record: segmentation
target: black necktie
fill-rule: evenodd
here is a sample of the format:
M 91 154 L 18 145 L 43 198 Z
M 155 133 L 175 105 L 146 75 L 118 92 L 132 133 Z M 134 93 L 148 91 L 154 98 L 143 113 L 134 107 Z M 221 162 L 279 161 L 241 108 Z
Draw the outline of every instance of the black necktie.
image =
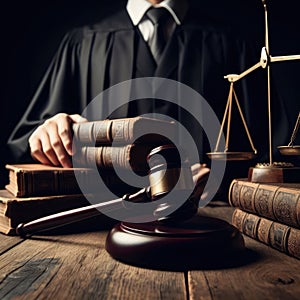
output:
M 163 8 L 164 7 L 156 8 L 153 7 L 148 10 L 146 14 L 147 16 L 153 24 L 154 26 L 154 33 L 152 37 L 148 42 L 152 53 L 155 60 L 158 64 L 158 62 L 163 51 L 166 43 L 167 38 L 166 37 L 166 25 L 171 16 L 167 9 Z

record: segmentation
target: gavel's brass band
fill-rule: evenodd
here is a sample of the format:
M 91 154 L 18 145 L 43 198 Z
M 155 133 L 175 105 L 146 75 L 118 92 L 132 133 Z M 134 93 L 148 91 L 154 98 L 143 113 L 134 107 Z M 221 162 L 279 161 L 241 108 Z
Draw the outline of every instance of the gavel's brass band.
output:
M 152 197 L 154 197 L 164 193 L 170 192 L 174 187 L 177 183 L 176 190 L 192 190 L 194 187 L 190 169 L 185 168 L 179 169 L 181 168 L 174 168 L 165 170 L 165 169 L 154 172 L 149 175 L 149 179 L 151 188 L 151 193 Z M 182 172 L 181 177 L 180 172 Z

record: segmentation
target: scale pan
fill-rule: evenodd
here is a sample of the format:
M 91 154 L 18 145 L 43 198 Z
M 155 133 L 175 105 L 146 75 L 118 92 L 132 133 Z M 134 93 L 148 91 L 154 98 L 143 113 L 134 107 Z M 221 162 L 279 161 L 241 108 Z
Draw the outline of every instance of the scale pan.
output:
M 300 146 L 278 146 L 277 148 L 280 152 L 282 155 L 286 155 L 295 156 L 300 155 Z
M 219 160 L 235 161 L 242 160 L 250 160 L 254 158 L 256 156 L 254 152 L 209 152 L 211 153 L 207 153 L 207 154 L 210 159 Z

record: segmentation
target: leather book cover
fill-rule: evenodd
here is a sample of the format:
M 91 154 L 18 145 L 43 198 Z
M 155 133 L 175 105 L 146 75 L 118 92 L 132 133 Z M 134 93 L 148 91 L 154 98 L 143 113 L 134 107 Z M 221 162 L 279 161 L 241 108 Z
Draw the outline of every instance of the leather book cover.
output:
M 228 197 L 230 205 L 241 209 L 278 222 L 298 228 L 300 228 L 300 183 L 253 183 L 243 179 L 234 179 L 230 185 Z
M 170 143 L 168 137 L 172 140 L 176 134 L 176 129 L 175 122 L 143 117 L 135 117 L 131 118 L 115 119 L 108 120 L 110 119 L 79 123 L 75 123 L 72 127 L 73 129 L 74 139 L 76 143 L 84 145 L 96 146 L 103 145 L 111 145 L 112 143 L 121 144 L 129 144 L 139 142 L 139 143 L 160 144 Z
M 289 254 L 296 258 L 300 259 L 300 233 L 298 229 L 292 228 L 291 228 L 289 233 L 288 244 L 287 242 L 287 247 Z
M 66 195 L 45 196 L 37 197 L 28 197 L 22 198 L 16 197 L 6 190 L 0 190 L 0 232 L 7 234 L 15 234 L 15 229 L 20 223 L 24 223 L 50 214 L 57 213 L 62 211 L 85 206 L 90 204 L 82 194 Z
M 29 197 L 33 196 L 75 194 L 81 193 L 80 187 L 78 186 L 77 179 L 79 176 L 83 180 L 88 180 L 93 177 L 94 171 L 88 168 L 65 168 L 39 164 L 7 164 L 6 167 L 9 171 L 9 181 L 5 188 L 15 196 L 18 197 Z
M 149 172 L 149 167 L 147 161 L 147 157 L 150 152 L 154 146 L 141 144 L 130 144 L 123 146 L 100 146 L 96 147 L 88 146 L 84 146 L 78 149 L 74 157 L 79 166 L 95 167 L 95 166 L 99 169 L 110 169 L 114 168 L 132 170 L 138 174 L 145 175 Z
M 266 218 L 249 213 L 236 208 L 233 214 L 232 219 L 232 224 L 236 227 L 243 233 L 254 239 L 255 239 L 273 248 L 297 258 L 300 259 L 300 229 L 296 228 L 277 222 L 270 220 Z

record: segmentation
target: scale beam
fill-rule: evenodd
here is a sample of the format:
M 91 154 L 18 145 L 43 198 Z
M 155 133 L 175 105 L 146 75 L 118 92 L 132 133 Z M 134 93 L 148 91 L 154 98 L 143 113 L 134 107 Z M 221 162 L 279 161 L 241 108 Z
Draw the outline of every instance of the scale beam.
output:
M 235 82 L 241 79 L 252 72 L 261 67 L 262 68 L 266 68 L 267 64 L 268 66 L 269 57 L 268 55 L 265 47 L 263 47 L 261 51 L 261 54 L 260 61 L 240 74 L 229 74 L 223 77 L 226 79 L 230 82 Z
M 276 56 L 272 56 L 267 53 L 266 47 L 262 47 L 260 61 L 251 67 L 239 74 L 229 74 L 224 76 L 224 78 L 228 80 L 230 82 L 235 82 L 241 79 L 252 72 L 261 67 L 261 68 L 265 69 L 270 63 L 294 60 L 300 60 L 300 55 L 294 55 Z
M 270 62 L 279 62 L 283 61 L 296 60 L 300 60 L 300 55 L 288 55 L 286 56 L 269 56 L 270 60 Z

